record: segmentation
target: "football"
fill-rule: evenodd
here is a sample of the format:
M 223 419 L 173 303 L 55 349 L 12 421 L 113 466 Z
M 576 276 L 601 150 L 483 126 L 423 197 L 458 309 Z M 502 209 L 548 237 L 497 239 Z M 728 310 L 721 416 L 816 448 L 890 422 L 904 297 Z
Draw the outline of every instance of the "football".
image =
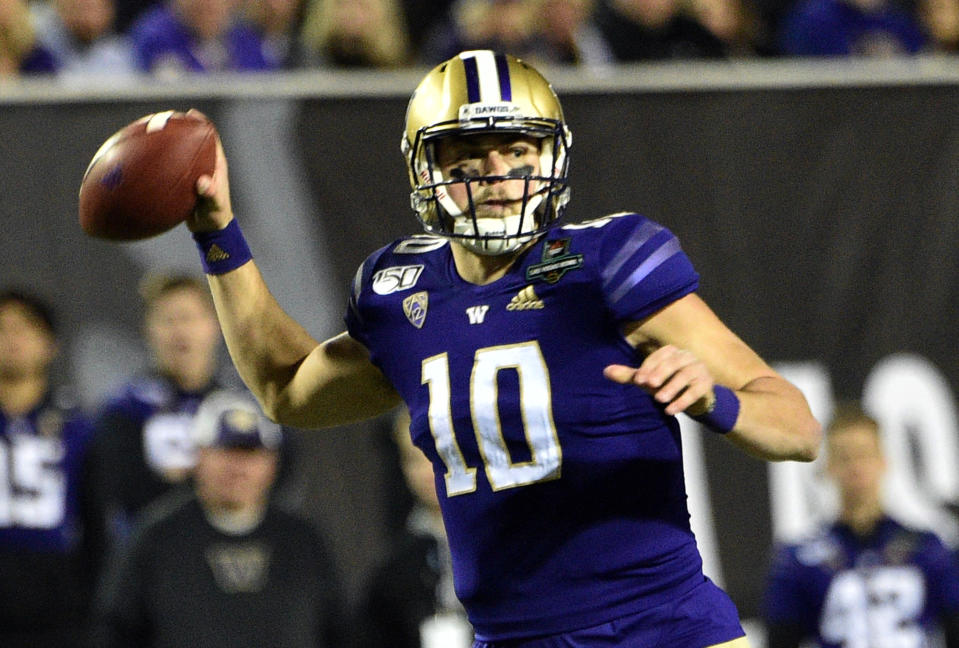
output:
M 214 124 L 198 111 L 181 112 L 169 110 L 144 116 L 122 128 L 105 141 L 90 161 L 80 185 L 78 213 L 80 226 L 89 236 L 116 241 L 128 241 L 144 239 L 166 232 L 189 217 L 196 206 L 196 181 L 201 175 L 212 174 L 214 169 L 217 137 Z

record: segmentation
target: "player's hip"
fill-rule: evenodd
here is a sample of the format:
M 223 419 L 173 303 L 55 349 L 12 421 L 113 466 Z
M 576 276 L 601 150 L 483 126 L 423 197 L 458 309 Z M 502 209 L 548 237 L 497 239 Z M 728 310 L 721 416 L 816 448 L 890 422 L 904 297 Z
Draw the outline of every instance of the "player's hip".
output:
M 590 627 L 554 635 L 508 640 L 486 641 L 477 638 L 472 648 L 602 648 L 625 647 L 661 648 L 749 648 L 735 606 L 726 594 L 706 578 L 702 583 L 673 601 Z

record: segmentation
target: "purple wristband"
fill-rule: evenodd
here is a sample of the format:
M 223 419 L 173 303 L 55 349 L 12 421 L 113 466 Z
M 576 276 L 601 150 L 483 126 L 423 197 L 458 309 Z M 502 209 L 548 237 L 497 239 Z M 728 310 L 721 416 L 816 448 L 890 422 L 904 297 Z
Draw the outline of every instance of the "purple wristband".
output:
M 740 402 L 734 391 L 722 385 L 714 384 L 714 390 L 715 399 L 711 409 L 705 413 L 692 418 L 709 428 L 711 431 L 723 434 L 727 433 L 733 429 L 737 421 L 740 409 Z
M 225 228 L 218 230 L 192 233 L 198 247 L 205 273 L 211 275 L 221 275 L 240 267 L 253 258 L 237 221 L 233 219 Z

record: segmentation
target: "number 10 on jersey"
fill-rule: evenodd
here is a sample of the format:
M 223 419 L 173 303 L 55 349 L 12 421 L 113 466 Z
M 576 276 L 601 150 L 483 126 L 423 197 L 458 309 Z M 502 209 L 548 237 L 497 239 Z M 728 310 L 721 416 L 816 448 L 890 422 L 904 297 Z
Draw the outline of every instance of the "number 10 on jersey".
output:
M 494 491 L 559 478 L 562 464 L 562 452 L 553 420 L 549 374 L 538 343 L 532 342 L 482 348 L 476 351 L 469 386 L 470 405 L 473 428 L 488 480 Z M 457 442 L 451 409 L 451 385 L 448 355 L 444 353 L 423 360 L 421 382 L 429 387 L 429 422 L 437 451 L 446 467 L 445 482 L 448 497 L 476 491 L 476 468 L 468 465 Z M 513 462 L 502 429 L 499 414 L 499 392 L 498 379 L 501 371 L 515 371 L 518 378 L 519 400 L 524 437 L 530 451 L 530 461 Z

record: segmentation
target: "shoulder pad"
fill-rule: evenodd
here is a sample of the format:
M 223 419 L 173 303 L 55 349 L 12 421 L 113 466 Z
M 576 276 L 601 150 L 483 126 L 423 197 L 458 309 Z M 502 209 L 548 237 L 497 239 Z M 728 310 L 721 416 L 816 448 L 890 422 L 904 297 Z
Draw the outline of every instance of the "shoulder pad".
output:
M 393 254 L 417 254 L 429 252 L 442 248 L 449 243 L 447 238 L 425 234 L 418 234 L 396 242 L 391 250 Z

